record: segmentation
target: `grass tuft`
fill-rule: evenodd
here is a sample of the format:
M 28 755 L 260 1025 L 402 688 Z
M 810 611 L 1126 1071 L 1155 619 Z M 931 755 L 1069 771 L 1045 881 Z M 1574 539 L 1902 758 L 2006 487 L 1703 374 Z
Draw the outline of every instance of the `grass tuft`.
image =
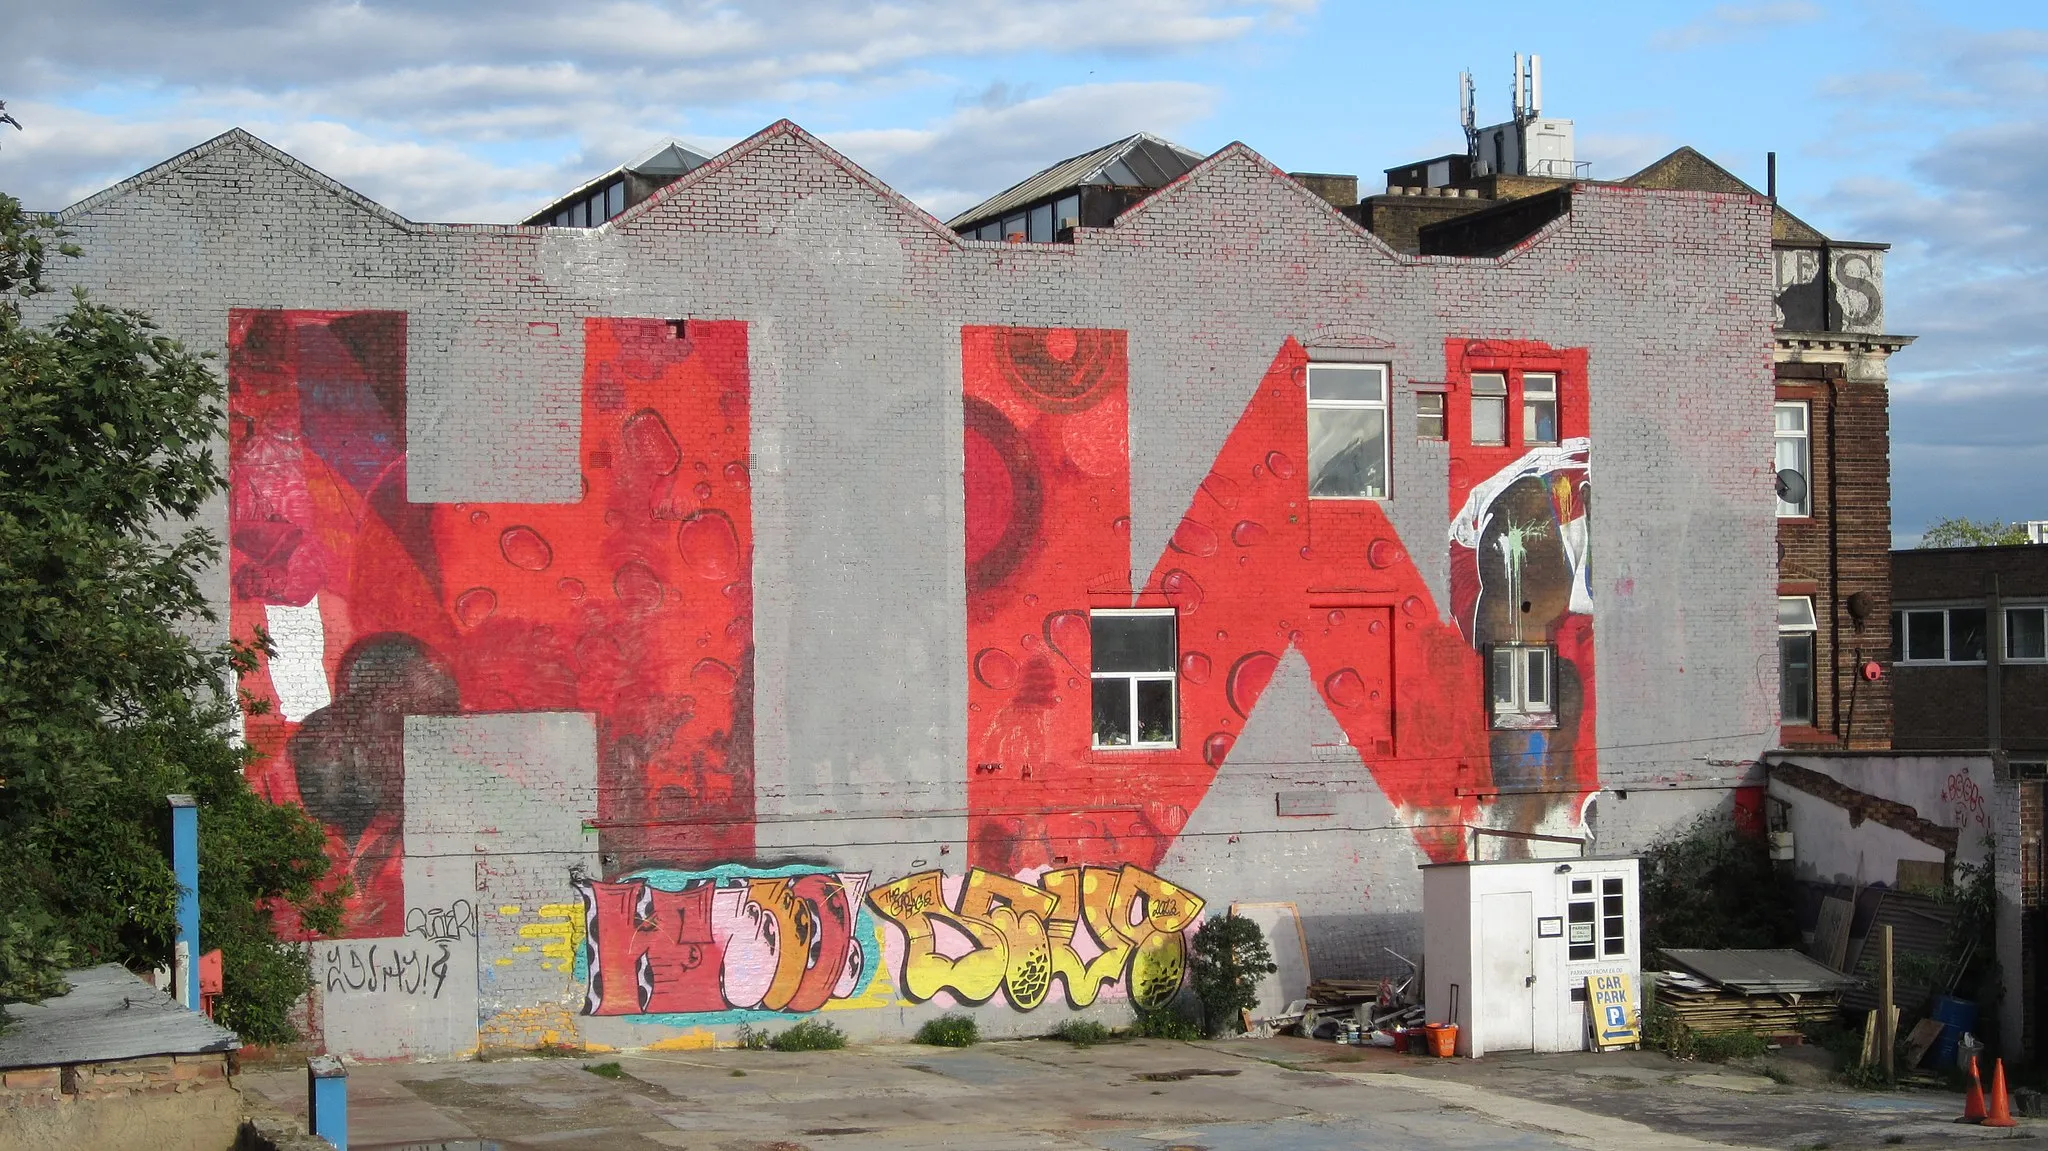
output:
M 583 1070 L 604 1078 L 617 1080 L 624 1077 L 624 1073 L 620 1063 L 613 1061 L 603 1062 L 603 1063 L 583 1065 Z
M 978 1023 L 973 1017 L 959 1014 L 948 1014 L 928 1021 L 920 1027 L 915 1037 L 917 1043 L 941 1047 L 962 1048 L 974 1045 L 979 1039 Z
M 814 1019 L 805 1019 L 767 1040 L 767 1046 L 771 1049 L 784 1052 L 799 1052 L 843 1049 L 848 1043 L 844 1034 L 835 1024 Z
M 1099 1022 L 1069 1019 L 1063 1022 L 1049 1034 L 1049 1038 L 1066 1042 L 1078 1047 L 1088 1047 L 1110 1041 L 1115 1033 Z

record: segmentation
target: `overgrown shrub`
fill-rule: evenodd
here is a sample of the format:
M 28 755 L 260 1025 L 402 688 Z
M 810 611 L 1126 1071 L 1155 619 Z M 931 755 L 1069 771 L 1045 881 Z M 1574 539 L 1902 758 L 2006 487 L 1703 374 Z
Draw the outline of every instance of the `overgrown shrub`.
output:
M 624 1072 L 620 1063 L 612 1061 L 593 1064 L 585 1064 L 582 1069 L 597 1076 L 616 1080 L 624 1077 Z
M 735 1041 L 737 1046 L 746 1050 L 765 1050 L 769 1048 L 771 1033 L 767 1030 L 743 1024 L 737 1031 Z
M 1113 1032 L 1101 1023 L 1086 1020 L 1068 1019 L 1049 1033 L 1048 1038 L 1064 1041 L 1079 1047 L 1087 1047 L 1107 1042 L 1113 1038 Z
M 915 1041 L 921 1044 L 945 1047 L 962 1048 L 974 1045 L 979 1040 L 978 1023 L 972 1016 L 957 1014 L 949 1014 L 927 1021 L 921 1026 L 915 1037 Z
M 1191 962 L 1193 990 L 1203 1009 L 1204 1032 L 1211 1036 L 1242 1031 L 1242 1013 L 1257 1004 L 1259 980 L 1277 970 L 1260 927 L 1251 920 L 1228 914 L 1210 919 L 1195 933 Z
M 1157 1008 L 1147 1008 L 1133 1003 L 1134 1018 L 1131 1033 L 1134 1037 L 1176 1040 L 1194 1040 L 1203 1038 L 1202 1028 L 1191 1015 L 1182 1009 L 1179 999 Z
M 805 1019 L 767 1040 L 767 1046 L 771 1049 L 784 1052 L 798 1052 L 842 1049 L 848 1044 L 844 1033 L 832 1023 L 814 1019 Z
M 1641 906 L 1644 956 L 1665 948 L 1769 948 L 1797 945 L 1797 929 L 1793 885 L 1773 868 L 1766 835 L 1739 827 L 1730 818 L 1709 814 L 1698 819 L 1677 836 L 1654 845 L 1641 854 Z
M 1768 1041 L 1762 1036 L 1746 1031 L 1700 1033 L 1687 1026 L 1665 1005 L 1652 1001 L 1645 1012 L 1643 1024 L 1643 1039 L 1645 1046 L 1664 1051 L 1678 1059 L 1721 1064 L 1733 1059 L 1761 1056 L 1768 1051 Z

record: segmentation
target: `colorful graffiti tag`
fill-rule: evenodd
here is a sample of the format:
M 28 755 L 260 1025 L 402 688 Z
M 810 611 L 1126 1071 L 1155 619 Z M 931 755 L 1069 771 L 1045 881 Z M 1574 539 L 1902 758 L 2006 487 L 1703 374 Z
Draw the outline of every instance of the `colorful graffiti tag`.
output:
M 1140 868 L 1072 867 L 1045 871 L 1034 880 L 997 875 L 977 868 L 950 880 L 937 871 L 920 872 L 876 889 L 867 896 L 872 908 L 902 933 L 899 987 L 912 1000 L 925 1001 L 946 993 L 965 1003 L 986 1003 L 1000 990 L 1013 1008 L 1029 1011 L 1044 1003 L 1055 980 L 1063 985 L 1067 1002 L 1078 1009 L 1094 1002 L 1105 987 L 1122 984 L 1131 999 L 1145 1008 L 1163 1005 L 1180 987 L 1187 968 L 1186 930 L 1196 924 L 1205 903 L 1200 896 Z
M 347 925 L 352 936 L 396 936 L 406 931 L 402 868 L 404 717 L 409 714 L 574 710 L 596 714 L 601 849 L 623 860 L 705 861 L 747 854 L 753 839 L 752 545 L 746 328 L 742 323 L 591 319 L 584 326 L 579 502 L 559 504 L 417 504 L 407 497 L 406 316 L 395 312 L 232 311 L 229 334 L 231 625 L 239 638 L 267 629 L 278 652 L 242 686 L 268 708 L 247 718 L 248 742 L 264 755 L 251 777 L 273 799 L 301 802 L 330 828 L 330 851 L 356 885 Z

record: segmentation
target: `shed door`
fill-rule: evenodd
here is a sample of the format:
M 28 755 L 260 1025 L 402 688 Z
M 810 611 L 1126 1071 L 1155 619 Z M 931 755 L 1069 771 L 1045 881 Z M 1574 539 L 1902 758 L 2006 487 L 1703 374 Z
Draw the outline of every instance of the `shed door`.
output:
M 1481 901 L 1481 925 L 1479 994 L 1470 1016 L 1478 1032 L 1478 1049 L 1484 1053 L 1533 1050 L 1533 1022 L 1535 1001 L 1532 896 L 1529 892 L 1485 894 Z

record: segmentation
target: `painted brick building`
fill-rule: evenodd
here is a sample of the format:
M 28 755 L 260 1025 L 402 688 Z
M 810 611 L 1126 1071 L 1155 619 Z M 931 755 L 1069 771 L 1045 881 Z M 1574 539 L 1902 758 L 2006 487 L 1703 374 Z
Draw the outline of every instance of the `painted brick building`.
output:
M 1233 907 L 1299 925 L 1317 975 L 1376 975 L 1419 943 L 1419 862 L 1546 851 L 1555 837 L 1623 853 L 1726 801 L 1778 739 L 1772 205 L 1756 194 L 1578 185 L 1560 214 L 1498 256 L 1403 255 L 1240 145 L 1225 148 L 1113 220 L 1049 244 L 965 240 L 791 124 L 778 123 L 594 227 L 415 224 L 235 131 L 62 212 L 85 255 L 59 271 L 221 359 L 231 494 L 207 513 L 229 546 L 211 586 L 226 628 L 268 631 L 277 654 L 243 686 L 274 707 L 246 721 L 260 789 L 313 810 L 358 889 L 345 938 L 312 945 L 326 1044 L 372 1057 L 542 1042 L 693 1045 L 737 1024 L 822 1010 L 854 1035 L 891 1036 L 962 1003 L 993 1033 L 1040 1033 L 1075 1009 L 1111 1019 L 1172 994 L 1199 918 Z

